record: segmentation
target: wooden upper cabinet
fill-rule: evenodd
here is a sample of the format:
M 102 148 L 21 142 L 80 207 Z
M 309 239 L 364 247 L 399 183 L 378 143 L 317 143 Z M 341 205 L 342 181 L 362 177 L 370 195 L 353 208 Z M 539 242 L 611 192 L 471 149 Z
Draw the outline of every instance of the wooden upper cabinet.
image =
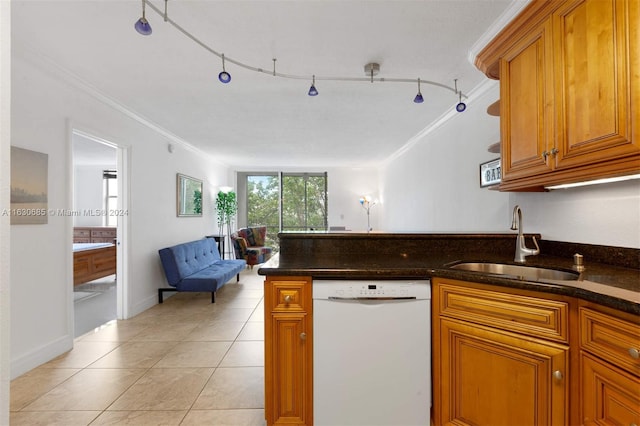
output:
M 501 85 L 501 124 L 502 146 L 502 180 L 507 181 L 526 176 L 543 174 L 552 171 L 546 160 L 546 155 L 553 143 L 553 81 L 551 73 L 551 26 L 548 21 L 528 34 L 505 53 L 500 65 Z
M 503 180 L 500 190 L 534 190 L 550 185 L 590 180 L 598 178 L 640 173 L 640 138 L 638 131 L 640 93 L 640 70 L 639 49 L 640 3 L 636 0 L 533 0 L 478 56 L 475 64 L 492 78 L 499 77 L 501 86 L 501 127 Z M 499 64 L 499 76 L 495 75 L 495 61 Z
M 568 2 L 553 13 L 555 86 L 562 96 L 556 102 L 557 120 L 562 131 L 558 132 L 556 146 L 558 150 L 555 167 L 560 168 L 597 162 L 640 152 L 640 141 L 632 141 L 631 95 L 630 91 L 631 77 L 629 70 L 630 25 L 638 25 L 638 16 L 631 16 L 629 5 L 638 1 L 604 0 L 575 0 Z

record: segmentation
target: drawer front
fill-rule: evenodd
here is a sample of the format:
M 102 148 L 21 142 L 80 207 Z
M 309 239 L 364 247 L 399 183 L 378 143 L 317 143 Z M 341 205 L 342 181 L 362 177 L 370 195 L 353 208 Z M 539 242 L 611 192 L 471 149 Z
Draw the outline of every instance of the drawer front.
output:
M 94 238 L 115 238 L 116 236 L 116 228 L 96 229 L 95 228 L 91 230 L 91 237 Z
M 580 324 L 580 342 L 581 348 L 596 355 L 633 374 L 640 375 L 640 325 L 629 322 L 582 306 L 579 310 Z
M 89 274 L 91 271 L 90 261 L 89 257 L 84 256 L 82 257 L 78 257 L 74 259 L 74 275 L 82 274 L 83 275 Z
M 305 311 L 309 308 L 308 303 L 308 297 L 307 292 L 310 292 L 310 287 L 306 281 L 274 281 L 271 283 L 271 287 L 273 306 L 273 312 L 280 312 Z
M 91 240 L 92 243 L 114 243 L 115 239 L 115 237 L 93 237 Z
M 74 228 L 74 234 L 73 232 L 74 237 L 79 237 L 88 238 L 91 236 L 91 232 L 89 228 Z
M 116 267 L 116 258 L 113 251 L 107 251 L 93 257 L 91 265 L 91 272 L 93 273 L 110 271 L 114 271 Z
M 569 306 L 566 302 L 500 292 L 469 287 L 461 287 L 464 283 L 457 285 L 448 285 L 444 283 L 439 286 L 440 291 L 438 295 L 441 309 L 441 315 L 481 324 L 505 330 L 561 342 L 568 343 L 568 328 Z

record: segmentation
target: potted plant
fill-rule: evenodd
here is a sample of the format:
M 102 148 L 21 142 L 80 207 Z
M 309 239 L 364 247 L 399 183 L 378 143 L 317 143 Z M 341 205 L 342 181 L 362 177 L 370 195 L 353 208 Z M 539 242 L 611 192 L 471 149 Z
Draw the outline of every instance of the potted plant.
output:
M 235 216 L 237 212 L 237 201 L 235 192 L 230 188 L 223 188 L 217 193 L 216 202 L 217 219 L 219 230 L 219 235 L 223 241 L 225 238 L 225 228 L 227 232 L 226 236 L 231 234 L 231 225 L 235 219 Z M 224 259 L 224 252 L 223 257 Z

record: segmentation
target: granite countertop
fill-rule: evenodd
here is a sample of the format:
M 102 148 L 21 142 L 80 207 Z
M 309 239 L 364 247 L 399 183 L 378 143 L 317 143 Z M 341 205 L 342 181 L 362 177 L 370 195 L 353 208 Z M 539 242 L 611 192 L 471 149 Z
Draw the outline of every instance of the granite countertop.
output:
M 450 269 L 451 264 L 463 262 L 488 262 L 514 264 L 512 250 L 496 250 L 489 254 L 486 250 L 473 250 L 473 242 L 462 237 L 437 235 L 426 237 L 426 241 L 434 239 L 442 246 L 442 241 L 454 241 L 456 245 L 462 241 L 465 245 L 464 250 L 450 249 L 430 250 L 426 249 L 422 255 L 416 250 L 389 250 L 381 255 L 345 255 L 343 246 L 337 246 L 338 255 L 301 256 L 277 254 L 258 270 L 260 275 L 309 276 L 318 279 L 403 279 L 439 277 L 563 295 L 579 298 L 640 316 L 640 269 L 632 267 L 623 262 L 623 266 L 593 261 L 598 254 L 598 261 L 617 251 L 608 249 L 603 256 L 590 247 L 577 247 L 590 254 L 585 256 L 585 269 L 578 280 L 546 280 L 530 281 L 516 277 L 491 275 L 486 273 Z M 563 247 L 561 242 L 555 246 L 548 243 L 541 252 L 551 253 L 527 257 L 525 266 L 533 266 L 572 271 L 573 256 L 560 255 L 576 247 Z M 382 240 L 378 237 L 375 241 L 388 241 L 389 237 L 385 235 Z M 632 261 L 637 252 L 631 251 Z M 323 253 L 323 247 L 319 245 L 319 252 Z

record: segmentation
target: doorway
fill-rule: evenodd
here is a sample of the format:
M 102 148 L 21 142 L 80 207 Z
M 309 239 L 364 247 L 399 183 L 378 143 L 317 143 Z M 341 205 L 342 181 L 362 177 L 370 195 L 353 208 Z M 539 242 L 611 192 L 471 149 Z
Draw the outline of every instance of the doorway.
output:
M 123 206 L 127 197 L 123 194 L 126 168 L 121 165 L 126 157 L 117 145 L 77 130 L 72 130 L 72 142 L 73 188 L 72 194 L 73 206 L 73 283 L 73 297 L 74 337 L 80 336 L 108 322 L 124 317 L 123 294 L 126 259 L 122 251 L 125 219 Z

